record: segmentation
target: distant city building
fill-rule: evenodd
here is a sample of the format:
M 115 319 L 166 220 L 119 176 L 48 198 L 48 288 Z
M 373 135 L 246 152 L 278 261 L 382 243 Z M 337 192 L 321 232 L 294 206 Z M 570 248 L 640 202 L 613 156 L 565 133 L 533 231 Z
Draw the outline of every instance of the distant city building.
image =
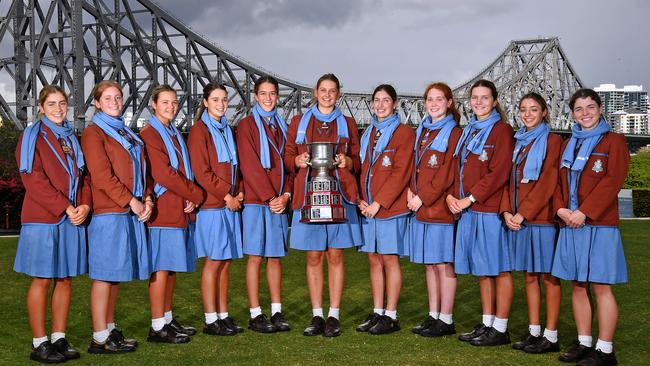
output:
M 611 117 L 614 112 L 621 111 L 632 108 L 636 109 L 643 113 L 649 113 L 648 106 L 648 95 L 646 91 L 643 91 L 642 85 L 626 85 L 622 88 L 616 88 L 616 84 L 602 84 L 599 86 L 594 88 L 601 98 L 603 103 L 605 113 Z
M 627 134 L 647 135 L 649 132 L 649 114 L 634 108 L 629 108 L 629 109 L 617 111 L 610 115 L 610 122 L 614 130 L 620 133 Z

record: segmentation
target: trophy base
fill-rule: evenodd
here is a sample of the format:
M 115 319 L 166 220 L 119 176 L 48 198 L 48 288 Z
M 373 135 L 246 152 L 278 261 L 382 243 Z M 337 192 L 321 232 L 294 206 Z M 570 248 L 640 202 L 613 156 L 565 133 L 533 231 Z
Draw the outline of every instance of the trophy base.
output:
M 344 207 L 342 206 L 306 206 L 301 209 L 301 216 L 300 223 L 342 223 L 346 222 Z

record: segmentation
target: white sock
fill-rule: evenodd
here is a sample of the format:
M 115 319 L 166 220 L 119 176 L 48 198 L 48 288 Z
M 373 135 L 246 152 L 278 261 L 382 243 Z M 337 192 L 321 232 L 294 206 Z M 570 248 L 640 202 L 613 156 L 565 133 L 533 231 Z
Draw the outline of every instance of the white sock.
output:
M 507 318 L 503 319 L 496 317 L 495 318 L 492 327 L 496 329 L 498 331 L 502 333 L 505 333 L 507 330 L 508 319 Z
M 339 319 L 339 312 L 340 314 L 339 308 L 333 308 L 331 307 L 329 308 L 328 317 L 335 317 L 333 318 Z
M 439 320 L 449 325 L 453 324 L 453 316 L 452 314 L 448 314 L 440 313 L 439 318 Z
M 276 313 L 281 313 L 282 311 L 282 304 L 280 303 L 271 303 L 271 316 L 272 316 Z
M 165 325 L 166 324 L 170 324 L 172 322 L 173 318 L 172 311 L 170 311 L 172 310 L 164 312 Z
M 53 343 L 60 339 L 65 338 L 65 332 L 53 332 L 51 335 L 51 342 Z
M 539 337 L 541 334 L 541 325 L 536 325 L 530 324 L 529 327 L 529 332 L 532 336 L 537 337 Z
M 430 316 L 434 319 L 439 319 L 440 315 L 440 313 L 438 312 L 434 312 L 430 311 L 429 313 L 429 317 Z
M 93 332 L 93 340 L 97 343 L 102 344 L 106 342 L 109 336 L 110 332 L 108 329 L 106 329 L 101 331 L 95 332 Z
M 393 311 L 387 310 L 386 310 L 384 315 L 388 316 L 389 317 L 394 320 L 398 319 L 397 318 L 397 310 L 391 310 Z
M 33 338 L 33 347 L 36 348 L 42 344 L 44 342 L 48 341 L 47 335 L 43 337 L 37 338 Z
M 558 339 L 558 332 L 557 330 L 553 330 L 545 329 L 544 332 L 544 336 L 549 342 L 553 343 L 557 343 Z
M 323 318 L 324 316 L 323 309 L 321 308 L 313 308 L 312 311 L 313 317 L 319 317 Z
M 249 311 L 250 311 L 250 315 L 251 319 L 253 319 L 258 316 L 262 314 L 261 306 L 260 308 L 259 306 L 255 308 L 250 308 Z
M 384 315 L 385 311 L 384 309 L 378 308 L 373 308 L 373 313 L 380 315 Z
M 109 322 L 111 323 L 107 323 L 107 328 L 110 333 L 113 329 L 117 328 L 116 327 L 116 323 L 114 322 Z
M 609 354 L 613 352 L 613 342 L 604 341 L 600 339 L 598 339 L 596 345 L 596 349 L 601 351 L 602 353 Z
M 581 345 L 588 347 L 592 347 L 592 345 L 593 339 L 591 335 L 578 335 L 578 340 Z
M 165 318 L 163 317 L 159 318 L 156 318 L 151 320 L 151 327 L 152 327 L 154 331 L 158 332 L 159 331 L 163 328 L 166 323 L 165 322 Z
M 205 323 L 207 324 L 211 324 L 218 320 L 217 314 L 216 312 L 212 312 L 210 313 L 204 313 L 205 317 Z
M 491 327 L 494 321 L 495 317 L 495 315 L 487 314 L 483 314 L 482 317 L 482 321 L 485 326 L 490 327 Z
M 218 319 L 225 319 L 229 316 L 228 312 L 219 312 L 221 313 L 217 313 Z

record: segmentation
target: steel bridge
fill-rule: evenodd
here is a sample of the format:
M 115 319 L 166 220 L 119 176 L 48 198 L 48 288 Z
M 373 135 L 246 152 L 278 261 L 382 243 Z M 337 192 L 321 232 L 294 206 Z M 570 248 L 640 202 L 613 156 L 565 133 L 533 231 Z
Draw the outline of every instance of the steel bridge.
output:
M 122 84 L 125 94 L 124 112 L 132 125 L 150 115 L 149 100 L 153 87 L 165 82 L 177 90 L 181 106 L 176 120 L 180 128 L 188 128 L 193 122 L 204 85 L 211 81 L 223 83 L 230 91 L 229 116 L 234 124 L 249 113 L 254 101 L 252 90 L 255 80 L 264 75 L 272 75 L 280 81 L 279 108 L 286 118 L 300 113 L 312 103 L 312 86 L 287 79 L 244 60 L 197 33 L 151 0 L 10 0 L 0 2 L 0 87 L 4 82 L 6 90 L 16 90 L 14 95 L 0 95 L 0 119 L 12 121 L 21 129 L 34 119 L 38 109 L 38 92 L 44 84 L 58 84 L 69 93 L 71 113 L 77 129 L 83 129 L 93 111 L 91 93 L 93 85 L 102 80 L 113 79 Z M 470 80 L 454 89 L 459 107 L 466 120 L 470 114 L 467 91 L 474 81 L 484 78 L 494 81 L 500 92 L 500 99 L 513 124 L 517 123 L 515 119 L 519 97 L 529 91 L 538 91 L 550 102 L 552 127 L 557 130 L 568 130 L 568 97 L 584 85 L 567 59 L 557 37 L 514 41 L 491 63 Z M 339 103 L 345 113 L 354 117 L 360 125 L 369 124 L 371 109 L 370 93 L 344 93 Z M 419 123 L 424 113 L 422 96 L 418 94 L 403 94 L 398 97 L 403 120 L 414 125 Z

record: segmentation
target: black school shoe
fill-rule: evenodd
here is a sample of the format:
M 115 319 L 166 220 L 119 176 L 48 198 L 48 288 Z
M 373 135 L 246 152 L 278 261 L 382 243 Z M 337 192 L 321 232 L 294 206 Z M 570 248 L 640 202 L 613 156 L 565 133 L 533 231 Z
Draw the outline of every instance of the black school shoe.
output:
M 461 334 L 458 338 L 460 340 L 465 342 L 469 342 L 473 339 L 480 336 L 484 333 L 490 328 L 485 325 L 486 324 L 480 323 L 476 325 L 475 325 L 472 331 L 470 332 Z
M 181 325 L 179 321 L 177 319 L 173 318 L 169 325 L 176 333 L 184 334 L 190 336 L 194 336 L 197 332 L 196 328 L 189 326 L 185 326 Z
M 487 331 L 480 336 L 472 339 L 469 343 L 475 346 L 495 346 L 507 344 L 511 343 L 508 331 L 504 332 L 500 332 L 493 327 L 489 327 Z
M 436 319 L 430 316 L 426 316 L 428 317 L 420 324 L 412 328 L 411 331 L 416 334 L 420 334 L 423 330 L 431 327 Z
M 393 319 L 386 315 L 381 315 L 378 321 L 373 327 L 369 329 L 369 333 L 375 335 L 379 335 L 391 333 L 397 331 L 401 329 L 398 319 Z
M 592 350 L 588 355 L 581 360 L 577 362 L 576 366 L 612 366 L 617 365 L 617 360 L 614 352 L 610 353 L 604 353 L 599 350 Z
M 423 329 L 420 333 L 421 336 L 428 337 L 439 337 L 448 335 L 452 335 L 456 333 L 455 327 L 455 323 L 448 324 L 438 319 L 434 319 L 434 321 L 430 327 Z
M 512 344 L 512 348 L 516 350 L 524 350 L 524 348 L 530 345 L 533 345 L 542 341 L 543 336 L 533 336 L 532 334 L 528 333 L 526 335 L 521 338 L 521 340 Z
M 523 351 L 527 353 L 534 354 L 539 354 L 551 352 L 559 352 L 559 342 L 554 343 L 543 337 L 542 340 L 534 344 L 530 344 L 524 347 Z
M 260 314 L 254 318 L 250 319 L 248 328 L 256 332 L 263 333 L 273 333 L 277 331 L 274 325 L 268 320 L 264 314 Z
M 381 315 L 374 312 L 370 314 L 369 314 L 364 322 L 356 327 L 356 331 L 363 332 L 367 332 L 378 322 Z
M 574 341 L 569 348 L 559 356 L 559 360 L 563 362 L 572 363 L 577 362 L 586 357 L 593 349 L 592 347 L 588 347 L 580 344 L 579 341 Z
M 76 350 L 72 348 L 68 341 L 64 338 L 60 338 L 52 344 L 56 351 L 64 356 L 66 360 L 76 359 L 80 357 L 80 353 Z
M 120 343 L 113 337 L 109 336 L 104 343 L 98 343 L 93 338 L 88 349 L 88 353 L 95 354 L 118 354 L 132 352 L 136 351 L 136 347 L 129 345 L 125 343 Z
M 328 337 L 336 337 L 340 335 L 341 334 L 340 325 L 340 321 L 336 318 L 331 316 L 329 317 L 328 317 L 325 323 L 325 328 L 323 334 L 323 336 Z
M 229 329 L 230 329 L 236 333 L 240 333 L 244 331 L 244 329 L 236 324 L 235 320 L 231 317 L 229 316 L 221 320 L 224 325 Z
M 277 331 L 288 331 L 291 329 L 290 325 L 281 312 L 276 312 L 276 313 L 272 315 L 271 320 L 272 325 L 274 326 Z
M 129 338 L 125 338 L 122 331 L 117 329 L 118 328 L 114 328 L 109 334 L 109 338 L 113 338 L 117 343 L 125 344 L 131 347 L 136 348 L 137 348 L 138 344 L 138 341 L 134 339 Z
M 309 325 L 304 329 L 303 334 L 305 336 L 314 336 L 319 335 L 324 333 L 325 327 L 325 320 L 320 316 L 314 316 L 311 321 Z
M 224 322 L 220 318 L 212 323 L 204 325 L 203 332 L 208 335 L 223 336 L 231 336 L 236 334 L 237 332 L 227 327 Z
M 38 362 L 51 364 L 56 363 L 61 363 L 66 361 L 65 357 L 57 351 L 50 341 L 45 341 L 35 348 L 32 348 L 32 351 L 30 355 L 30 359 Z
M 152 328 L 149 329 L 147 340 L 148 342 L 167 343 L 175 344 L 186 343 L 190 341 L 190 337 L 188 335 L 181 333 L 177 333 L 169 324 L 165 324 L 161 330 L 156 331 Z

